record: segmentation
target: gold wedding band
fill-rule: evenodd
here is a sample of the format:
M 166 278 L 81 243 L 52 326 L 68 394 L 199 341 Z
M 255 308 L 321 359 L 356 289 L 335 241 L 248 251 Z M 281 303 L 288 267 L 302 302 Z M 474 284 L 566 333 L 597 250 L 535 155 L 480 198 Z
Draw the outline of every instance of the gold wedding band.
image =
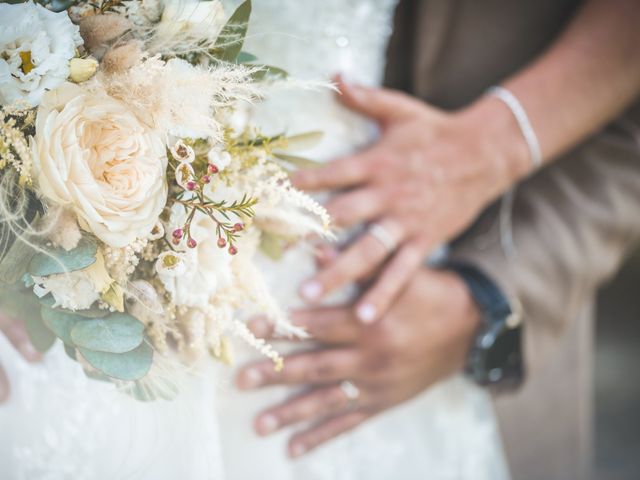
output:
M 368 228 L 368 233 L 378 241 L 388 252 L 392 252 L 396 250 L 398 244 L 394 237 L 389 232 L 385 227 L 378 223 L 372 223 Z

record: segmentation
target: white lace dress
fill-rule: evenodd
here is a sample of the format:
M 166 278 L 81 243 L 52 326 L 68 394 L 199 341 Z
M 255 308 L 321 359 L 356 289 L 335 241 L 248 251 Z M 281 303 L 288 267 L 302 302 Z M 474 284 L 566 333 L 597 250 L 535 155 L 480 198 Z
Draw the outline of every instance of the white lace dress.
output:
M 372 420 L 360 428 L 296 461 L 285 459 L 286 443 L 291 429 L 266 439 L 256 437 L 251 430 L 251 414 L 284 398 L 292 392 L 282 389 L 239 394 L 230 387 L 219 399 L 219 417 L 226 477 L 233 480 L 275 479 L 282 480 L 381 480 L 446 479 L 501 480 L 508 476 L 490 399 L 487 393 L 460 377 L 439 384 L 414 400 Z M 258 56 L 260 61 L 282 67 L 299 78 L 327 78 L 341 72 L 346 79 L 369 85 L 379 85 L 382 79 L 387 42 L 392 30 L 392 19 L 397 0 L 260 0 L 254 3 L 253 24 L 245 49 Z M 371 141 L 375 134 L 373 125 L 340 107 L 331 92 L 288 92 L 261 105 L 257 118 L 266 130 L 298 132 L 316 130 L 326 132 L 323 141 L 310 155 L 317 159 L 328 160 L 352 151 Z M 307 252 L 300 249 L 289 252 L 281 264 L 264 264 L 278 297 L 286 306 L 299 306 L 296 291 L 300 283 L 313 272 L 313 264 Z
M 486 393 L 458 377 L 434 387 L 416 399 L 373 420 L 357 430 L 294 462 L 285 458 L 287 431 L 267 439 L 257 438 L 250 428 L 254 413 L 291 393 L 280 389 L 241 394 L 231 387 L 232 369 L 217 367 L 203 368 L 199 376 L 186 379 L 179 399 L 171 402 L 140 403 L 116 391 L 112 385 L 85 378 L 78 365 L 68 359 L 59 344 L 39 365 L 27 365 L 0 335 L 0 362 L 6 369 L 13 389 L 9 403 L 0 406 L 0 480 L 176 480 L 315 480 L 452 479 L 497 480 L 508 478 L 490 400 Z M 298 77 L 315 78 L 342 72 L 347 79 L 373 85 L 380 83 L 395 0 L 254 0 L 253 27 L 245 49 L 259 56 L 263 62 L 281 66 Z M 275 97 L 259 110 L 257 118 L 270 132 L 324 130 L 326 139 L 311 155 L 320 159 L 329 159 L 362 146 L 376 133 L 371 125 L 338 106 L 329 92 L 302 92 Z M 300 281 L 312 272 L 313 265 L 307 252 L 298 249 L 289 253 L 281 264 L 264 263 L 279 298 L 286 306 L 296 306 L 296 289 Z M 251 352 L 237 354 L 240 362 L 250 359 Z M 230 10 L 235 2 L 225 1 Z

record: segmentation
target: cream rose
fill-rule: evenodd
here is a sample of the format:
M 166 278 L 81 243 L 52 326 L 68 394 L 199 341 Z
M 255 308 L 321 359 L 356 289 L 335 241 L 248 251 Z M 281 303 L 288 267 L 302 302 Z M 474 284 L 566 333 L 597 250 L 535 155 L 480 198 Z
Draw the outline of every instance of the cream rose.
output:
M 124 247 L 136 238 L 147 236 L 155 225 L 167 199 L 166 169 L 167 161 L 165 146 L 160 137 L 141 121 L 121 102 L 105 95 L 87 91 L 77 85 L 66 83 L 59 88 L 46 94 L 38 111 L 36 123 L 36 135 L 32 145 L 34 156 L 34 174 L 42 194 L 50 202 L 73 210 L 78 217 L 80 226 L 112 247 Z

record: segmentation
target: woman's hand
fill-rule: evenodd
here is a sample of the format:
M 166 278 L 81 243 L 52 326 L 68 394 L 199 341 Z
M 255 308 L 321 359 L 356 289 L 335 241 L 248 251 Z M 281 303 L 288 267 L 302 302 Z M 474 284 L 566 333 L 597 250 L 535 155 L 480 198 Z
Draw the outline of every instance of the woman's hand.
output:
M 372 322 L 380 318 L 428 254 L 436 247 L 452 238 L 470 224 L 484 206 L 503 192 L 528 168 L 529 154 L 526 144 L 510 111 L 499 99 L 487 97 L 461 112 L 446 113 L 400 92 L 351 86 L 340 82 L 341 98 L 345 105 L 377 121 L 382 129 L 379 141 L 363 152 L 333 161 L 325 167 L 300 171 L 294 175 L 295 186 L 309 191 L 334 190 L 340 191 L 326 206 L 338 226 L 348 227 L 362 223 L 376 222 L 375 231 L 366 232 L 326 268 L 321 270 L 301 286 L 301 295 L 312 304 L 330 292 L 374 274 L 384 262 L 388 262 L 376 282 L 362 298 L 355 312 L 362 322 Z
M 387 315 L 375 325 L 368 327 L 357 321 L 350 307 L 325 307 L 293 313 L 293 322 L 306 329 L 316 343 L 313 350 L 287 356 L 283 370 L 277 373 L 269 360 L 244 367 L 238 374 L 237 383 L 240 388 L 249 389 L 279 384 L 310 386 L 304 393 L 258 414 L 254 427 L 260 435 L 267 435 L 288 426 L 310 421 L 314 426 L 293 435 L 289 444 L 290 456 L 298 456 L 358 425 L 373 416 L 413 397 L 435 382 L 461 369 L 479 320 L 479 314 L 465 285 L 455 274 L 424 269 L 417 273 Z M 262 337 L 270 337 L 269 325 L 265 320 L 257 319 L 250 324 L 255 334 Z M 346 379 L 359 389 L 358 398 L 351 400 L 340 385 Z
M 28 361 L 32 362 L 40 360 L 41 356 L 33 347 L 29 339 L 23 322 L 12 319 L 0 313 L 0 332 L 6 336 L 20 354 Z M 8 379 L 1 365 L 0 366 L 0 403 L 3 403 L 8 397 L 10 392 Z

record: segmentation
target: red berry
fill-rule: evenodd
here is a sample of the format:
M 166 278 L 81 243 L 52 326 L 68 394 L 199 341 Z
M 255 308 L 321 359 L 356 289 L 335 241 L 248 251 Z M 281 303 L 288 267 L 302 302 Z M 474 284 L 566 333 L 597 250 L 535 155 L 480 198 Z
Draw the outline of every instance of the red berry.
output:
M 217 244 L 219 248 L 223 248 L 225 247 L 227 243 L 225 239 L 221 237 L 220 237 L 217 242 Z
M 234 255 L 236 255 L 238 251 L 236 247 L 234 245 L 230 245 L 228 250 L 229 254 Z
M 215 165 L 210 163 L 209 165 L 208 163 L 208 169 L 209 173 L 214 174 L 218 173 L 219 171 L 218 167 Z
M 183 237 L 183 230 L 180 228 L 178 228 L 174 230 L 172 234 L 174 238 L 179 240 L 180 239 Z
M 175 238 L 174 239 L 173 237 L 172 242 L 175 245 L 179 245 L 180 241 L 179 239 Z
M 233 226 L 233 230 L 236 232 L 239 232 L 243 230 L 244 229 L 244 225 L 241 223 L 237 223 Z
M 190 191 L 191 191 L 195 190 L 197 186 L 196 182 L 192 181 L 188 181 L 186 184 L 186 189 Z
M 189 238 L 187 242 L 187 246 L 190 248 L 195 248 L 197 245 L 197 243 L 195 239 L 191 238 Z
M 207 184 L 209 184 L 211 180 L 211 179 L 208 175 L 204 175 L 201 179 L 202 183 Z

